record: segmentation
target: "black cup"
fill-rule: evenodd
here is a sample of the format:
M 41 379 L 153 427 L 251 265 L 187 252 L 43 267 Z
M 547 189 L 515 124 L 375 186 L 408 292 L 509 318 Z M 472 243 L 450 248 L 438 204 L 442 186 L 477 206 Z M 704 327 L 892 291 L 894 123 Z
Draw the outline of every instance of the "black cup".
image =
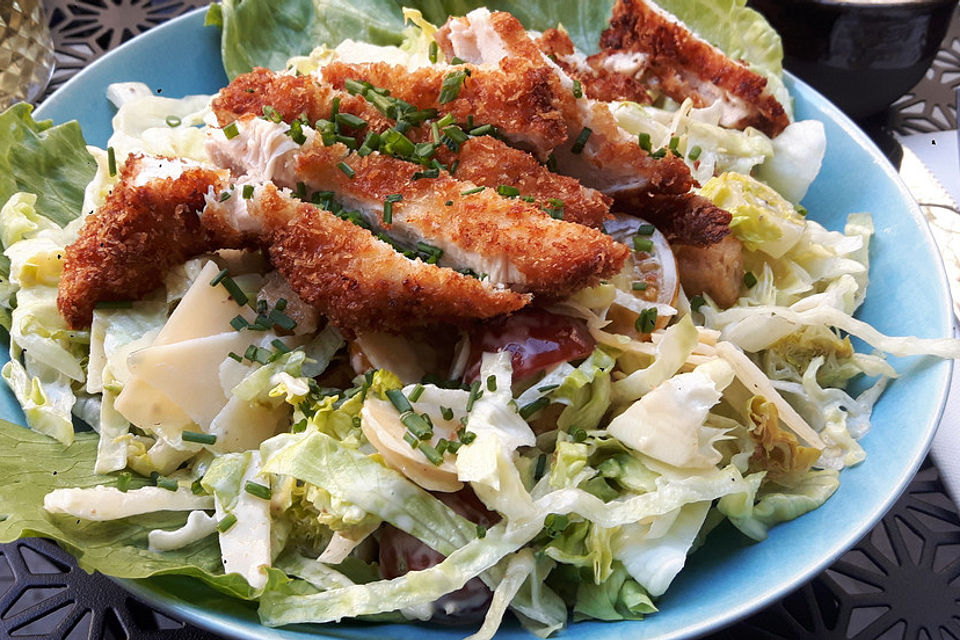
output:
M 816 88 L 855 120 L 879 114 L 920 80 L 931 64 L 945 35 L 958 0 L 751 0 L 750 5 L 765 15 L 783 38 L 786 68 Z

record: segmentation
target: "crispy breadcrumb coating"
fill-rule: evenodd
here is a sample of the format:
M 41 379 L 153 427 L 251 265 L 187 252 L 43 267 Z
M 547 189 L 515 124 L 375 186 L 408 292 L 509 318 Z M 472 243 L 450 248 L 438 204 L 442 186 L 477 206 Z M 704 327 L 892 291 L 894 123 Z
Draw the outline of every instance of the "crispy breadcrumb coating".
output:
M 66 248 L 57 301 L 58 308 L 70 327 L 78 328 L 90 325 L 97 302 L 136 300 L 161 285 L 168 270 L 193 256 L 218 247 L 212 237 L 201 227 L 197 214 L 204 204 L 204 195 L 211 189 L 217 190 L 224 181 L 225 172 L 199 168 L 186 168 L 179 177 L 152 179 L 141 185 L 136 182 L 144 160 L 139 156 L 130 156 L 122 169 L 119 181 L 100 209 L 87 218 L 76 242 Z
M 695 35 L 684 26 L 672 20 L 645 0 L 619 0 L 614 7 L 610 25 L 601 35 L 600 45 L 605 54 L 594 59 L 592 66 L 602 66 L 604 58 L 615 52 L 637 52 L 647 55 L 641 82 L 679 102 L 688 97 L 693 98 L 695 106 L 702 107 L 721 101 L 729 107 L 720 123 L 735 128 L 755 127 L 774 138 L 790 123 L 785 109 L 767 90 L 767 79 L 740 62 L 730 59 L 718 49 Z M 624 95 L 619 97 L 634 100 L 633 96 Z
M 334 62 L 320 68 L 323 79 L 341 90 L 347 80 L 365 81 L 390 91 L 391 96 L 405 101 L 420 109 L 437 109 L 441 115 L 450 114 L 460 123 L 471 117 L 476 125 L 489 124 L 496 126 L 503 135 L 514 144 L 531 151 L 545 159 L 549 151 L 567 139 L 567 127 L 558 108 L 557 83 L 550 71 L 521 59 L 504 59 L 498 69 L 468 65 L 425 67 L 409 71 L 405 68 L 382 63 L 352 64 Z M 441 104 L 440 97 L 444 79 L 453 74 L 467 73 L 471 74 L 464 79 L 456 97 Z
M 297 158 L 297 176 L 313 190 L 335 191 L 348 208 L 357 208 L 400 241 L 424 241 L 445 251 L 440 263 L 488 274 L 493 282 L 546 297 L 563 297 L 619 271 L 629 252 L 627 248 L 597 230 L 551 218 L 534 205 L 517 198 L 501 197 L 496 190 L 487 188 L 477 192 L 474 183 L 459 180 L 442 171 L 434 178 L 413 178 L 424 167 L 377 153 L 362 157 L 348 153 L 344 145 L 325 146 L 307 143 Z M 391 220 L 385 221 L 382 213 L 387 196 L 401 196 L 392 206 Z M 351 175 L 344 173 L 341 164 L 349 166 Z
M 271 185 L 266 185 L 257 196 L 255 205 L 261 217 L 268 218 L 265 248 L 271 261 L 304 301 L 316 307 L 340 329 L 349 334 L 376 331 L 395 332 L 403 328 L 441 322 L 459 324 L 478 318 L 486 318 L 518 310 L 527 304 L 530 297 L 507 290 L 496 290 L 476 279 L 449 269 L 407 258 L 363 228 L 307 203 L 299 203 L 281 194 Z
M 584 185 L 597 189 L 616 200 L 633 198 L 652 193 L 686 194 L 695 184 L 688 168 L 682 160 L 671 155 L 657 159 L 640 147 L 636 138 L 621 129 L 605 103 L 575 97 L 573 79 L 543 53 L 518 20 L 507 12 L 488 12 L 478 9 L 461 18 L 452 18 L 434 35 L 447 57 L 457 56 L 475 64 L 501 64 L 518 57 L 531 67 L 549 73 L 563 88 L 558 94 L 559 106 L 567 126 L 568 141 L 554 150 L 559 172 L 577 178 Z
M 500 140 L 489 136 L 478 136 L 467 140 L 457 152 L 443 145 L 437 151 L 437 156 L 444 165 L 451 167 L 456 163 L 456 177 L 490 188 L 506 185 L 519 189 L 522 195 L 534 198 L 541 209 L 559 210 L 554 200 L 562 200 L 563 219 L 598 228 L 608 216 L 612 200 L 598 191 L 581 185 L 577 180 L 554 173 L 528 153 L 511 147 Z M 361 117 L 368 123 L 361 133 L 373 132 L 380 135 L 396 123 L 383 115 L 363 98 L 325 86 L 308 76 L 282 76 L 263 69 L 257 69 L 250 73 L 239 76 L 214 99 L 213 107 L 222 126 L 247 114 L 260 115 L 265 107 L 273 107 L 288 124 L 305 112 L 311 122 L 330 118 L 333 98 L 340 98 L 340 111 Z M 425 142 L 433 139 L 429 126 L 416 126 L 407 131 L 405 135 L 415 142 Z

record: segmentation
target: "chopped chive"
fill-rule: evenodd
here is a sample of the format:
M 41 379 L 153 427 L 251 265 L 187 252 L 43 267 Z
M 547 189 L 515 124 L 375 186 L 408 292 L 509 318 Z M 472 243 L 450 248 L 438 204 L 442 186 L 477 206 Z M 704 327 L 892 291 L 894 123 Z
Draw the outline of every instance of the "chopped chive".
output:
M 464 196 L 472 195 L 484 191 L 486 187 L 484 186 L 478 186 L 461 192 L 461 195 Z
M 690 160 L 694 161 L 698 160 L 702 153 L 702 149 L 698 144 L 688 151 L 687 156 Z
M 440 466 L 443 462 L 443 458 L 442 453 L 437 450 L 438 449 L 426 442 L 419 442 L 418 448 L 434 466 Z
M 289 302 L 285 298 L 279 298 L 275 304 L 275 310 L 283 312 L 286 308 Z
M 550 153 L 548 157 L 546 162 L 546 166 L 550 172 L 556 172 L 558 167 L 558 162 L 554 153 Z
M 681 139 L 677 136 L 673 136 L 669 141 L 668 146 L 669 150 L 678 155 L 678 146 Z
M 642 311 L 635 322 L 635 329 L 640 333 L 644 334 L 651 333 L 654 329 L 658 318 L 658 314 L 656 308 L 652 307 Z
M 657 159 L 661 159 L 666 156 L 667 152 L 666 148 L 661 148 L 656 151 L 649 154 L 651 157 Z
M 752 272 L 748 271 L 743 275 L 743 281 L 744 285 L 748 288 L 752 288 L 756 285 L 758 281 L 756 276 Z
M 576 99 L 579 99 L 583 97 L 582 83 L 578 80 L 574 80 L 573 85 L 573 94 Z
M 480 381 L 474 381 L 471 386 L 470 391 L 466 405 L 466 411 L 469 412 L 472 410 L 475 403 L 480 397 L 482 395 L 482 391 L 480 391 Z
M 550 198 L 548 201 L 549 207 L 545 207 L 544 209 L 552 218 L 560 220 L 564 219 L 565 204 L 564 201 L 556 198 Z
M 638 142 L 640 147 L 648 153 L 652 151 L 652 146 L 651 135 L 648 133 L 642 132 L 638 134 Z
M 647 223 L 642 223 L 637 229 L 637 235 L 643 235 L 648 236 L 653 235 L 656 229 L 654 225 Z
M 439 169 L 434 168 L 416 172 L 411 177 L 412 180 L 418 180 L 424 178 L 439 178 Z
M 340 112 L 335 115 L 335 121 L 339 124 L 347 126 L 351 128 L 357 129 L 365 127 L 368 124 L 367 121 L 353 114 Z
M 534 480 L 536 481 L 543 477 L 546 469 L 547 455 L 542 453 L 538 456 L 535 469 L 534 476 Z
M 450 62 L 453 65 L 459 65 L 466 64 L 464 60 L 456 56 L 454 56 Z
M 107 148 L 108 160 L 108 171 L 110 176 L 112 177 L 116 176 L 117 172 L 117 168 L 115 152 L 114 148 L 112 146 Z
M 648 237 L 644 237 L 638 234 L 633 237 L 634 251 L 651 253 L 653 249 L 653 241 Z
M 480 136 L 492 134 L 494 132 L 494 128 L 492 124 L 485 124 L 469 130 L 469 134 L 472 136 Z
M 461 447 L 463 443 L 457 441 L 453 441 L 447 440 L 445 450 L 453 454 L 457 453 Z
M 339 96 L 333 98 L 331 102 L 331 120 L 336 121 L 336 118 L 339 113 L 341 101 L 341 99 Z
M 118 477 L 116 486 L 118 490 L 125 493 L 129 490 L 130 483 L 133 476 L 128 472 L 125 471 L 120 473 Z
M 559 388 L 560 384 L 551 384 L 538 387 L 537 391 L 542 393 L 546 393 L 554 390 Z
M 217 436 L 213 434 L 200 433 L 191 431 L 183 431 L 181 435 L 183 441 L 211 445 L 216 443 Z
M 237 304 L 243 306 L 248 302 L 248 298 L 232 278 L 226 276 L 220 279 L 220 283 L 228 292 Z
M 127 300 L 122 301 L 101 301 L 96 303 L 94 307 L 97 310 L 128 309 L 133 307 L 133 301 Z
M 701 295 L 694 295 L 690 300 L 690 306 L 693 312 L 697 312 L 706 302 L 705 298 Z
M 175 115 L 168 115 L 165 120 L 168 127 L 174 128 L 180 126 L 182 123 L 182 119 Z
M 530 196 L 520 196 L 520 199 L 525 202 L 530 203 L 535 203 L 536 199 L 534 197 Z
M 273 107 L 268 105 L 263 105 L 262 110 L 263 116 L 267 119 L 275 123 L 280 123 L 283 119 L 280 113 Z
M 269 322 L 283 330 L 289 331 L 296 327 L 296 323 L 292 318 L 278 309 L 274 308 L 268 315 Z
M 442 82 L 441 89 L 438 99 L 438 104 L 446 104 L 458 98 L 462 87 L 466 79 L 469 74 L 469 70 L 460 70 L 449 73 Z
M 254 185 L 244 185 L 242 189 L 242 195 L 243 199 L 251 199 L 254 194 Z
M 219 202 L 224 202 L 229 199 L 232 195 L 233 194 L 229 191 L 224 190 L 220 195 L 219 198 Z
M 550 400 L 545 397 L 541 397 L 519 409 L 519 415 L 525 420 L 529 418 L 550 404 Z
M 574 142 L 573 146 L 571 148 L 571 152 L 577 154 L 581 153 L 585 146 L 585 145 L 592 133 L 591 129 L 585 126 L 578 135 Z
M 493 392 L 497 390 L 497 380 L 495 375 L 489 375 L 486 381 L 486 386 L 489 391 Z
M 242 330 L 250 326 L 249 322 L 242 316 L 238 314 L 230 322 L 231 327 L 238 331 Z
M 336 135 L 334 138 L 335 141 L 345 145 L 351 150 L 357 150 L 359 146 L 356 138 L 354 137 L 342 135 Z
M 499 195 L 510 198 L 517 197 L 520 193 L 519 189 L 515 187 L 501 184 L 502 185 L 497 186 L 496 190 Z
M 633 282 L 632 285 L 632 290 L 637 291 L 645 291 L 648 287 L 648 282 Z
M 807 208 L 802 205 L 799 205 L 799 204 L 795 206 L 795 210 L 800 217 L 805 217 L 809 214 Z
M 588 436 L 587 432 L 583 428 L 576 425 L 572 425 L 568 430 L 569 434 L 576 443 L 584 442 Z
M 336 165 L 347 177 L 352 179 L 355 175 L 355 171 L 347 164 L 341 161 Z
M 230 140 L 239 135 L 238 128 L 236 122 L 232 122 L 225 126 L 222 130 L 226 138 L 226 139 Z
M 435 447 L 436 451 L 442 456 L 449 448 L 450 442 L 444 438 L 439 438 Z
M 438 61 L 438 43 L 435 41 L 431 41 L 429 47 L 428 52 L 428 56 L 431 63 L 434 64 Z
M 402 424 L 408 428 L 408 430 L 421 440 L 429 440 L 433 435 L 433 431 L 431 425 L 423 415 L 411 411 L 403 414 L 400 419 Z
M 458 440 L 463 444 L 467 445 L 471 444 L 476 438 L 476 434 L 463 428 L 457 431 Z
M 169 491 L 177 491 L 179 485 L 177 481 L 173 479 L 158 475 L 155 478 L 155 483 L 157 487 L 162 488 Z
M 398 389 L 390 389 L 385 392 L 388 399 L 401 414 L 409 412 L 413 410 L 411 405 L 406 396 Z
M 456 143 L 461 144 L 467 141 L 469 137 L 459 126 L 452 125 L 443 129 L 444 134 Z
M 388 200 L 384 203 L 382 215 L 382 220 L 384 224 L 392 224 L 393 205 L 393 201 Z
M 347 79 L 344 84 L 346 90 L 353 95 L 362 94 L 367 91 L 367 87 L 362 83 L 356 80 L 352 79 Z
M 276 350 L 280 354 L 285 354 L 290 352 L 290 348 L 281 340 L 279 338 L 271 340 L 271 344 Z
M 206 495 L 206 491 L 202 485 L 202 482 L 200 478 L 194 480 L 191 486 L 191 490 L 194 495 Z
M 441 406 L 440 409 L 442 418 L 445 420 L 452 420 L 454 416 L 454 411 L 450 408 Z
M 445 202 L 445 206 L 449 206 L 448 207 L 453 205 L 453 201 L 451 200 L 449 200 Z
M 408 431 L 404 433 L 403 438 L 412 448 L 416 449 L 420 443 L 420 440 L 411 432 Z
M 423 394 L 425 388 L 422 384 L 418 383 L 410 393 L 408 397 L 409 397 L 410 402 L 417 402 Z
M 237 518 L 235 514 L 229 513 L 223 518 L 218 522 L 216 527 L 219 532 L 224 533 L 230 530 L 237 522 Z
M 485 538 L 485 537 L 487 533 L 487 528 L 482 525 L 478 524 L 477 523 L 476 528 L 477 537 L 481 539 Z
M 271 498 L 272 494 L 270 487 L 251 481 L 245 483 L 244 488 L 246 492 L 257 497 L 268 501 Z
M 448 113 L 436 121 L 437 126 L 442 129 L 455 123 L 455 117 L 451 114 Z
M 232 351 L 228 353 L 228 357 L 229 357 L 237 362 L 242 362 L 242 356 L 241 356 Z

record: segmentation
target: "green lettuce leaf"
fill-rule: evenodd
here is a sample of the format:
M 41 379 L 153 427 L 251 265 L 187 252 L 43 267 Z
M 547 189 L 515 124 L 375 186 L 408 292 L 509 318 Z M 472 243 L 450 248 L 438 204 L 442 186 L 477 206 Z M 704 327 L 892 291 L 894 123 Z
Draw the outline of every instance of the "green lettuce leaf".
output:
M 629 576 L 623 566 L 616 562 L 612 575 L 600 585 L 591 580 L 581 581 L 577 590 L 574 614 L 574 620 L 595 619 L 608 621 L 631 620 L 640 620 L 646 615 L 658 611 L 649 596 L 641 586 Z
M 215 25 L 219 22 L 222 27 L 221 53 L 225 72 L 231 79 L 258 66 L 281 70 L 289 58 L 298 55 L 305 55 L 321 44 L 333 47 L 348 38 L 384 45 L 398 45 L 402 41 L 401 32 L 404 26 L 399 4 L 386 0 L 244 0 L 225 0 L 219 5 L 214 5 L 209 22 Z
M 38 195 L 36 208 L 39 213 L 62 226 L 81 215 L 84 190 L 95 174 L 97 164 L 88 152 L 78 123 L 74 121 L 54 127 L 51 120 L 36 122 L 31 115 L 33 107 L 26 103 L 18 103 L 0 114 L 0 205 L 17 192 L 28 192 Z
M 541 31 L 561 25 L 568 31 L 569 35 L 577 47 L 590 55 L 598 51 L 600 33 L 607 27 L 615 0 L 597 0 L 590 2 L 559 2 L 555 0 L 544 0 L 520 3 L 508 0 L 404 0 L 402 4 L 421 10 L 426 20 L 438 25 L 443 24 L 449 16 L 461 16 L 474 9 L 485 6 L 491 10 L 500 10 L 512 12 L 528 29 Z
M 184 525 L 187 512 L 161 512 L 110 521 L 85 521 L 66 515 L 52 516 L 43 509 L 43 496 L 54 489 L 73 487 L 117 486 L 118 475 L 97 475 L 92 471 L 97 451 L 97 434 L 88 432 L 78 433 L 72 445 L 64 446 L 46 437 L 5 421 L 0 421 L 0 542 L 7 543 L 22 537 L 39 536 L 54 540 L 77 557 L 79 566 L 87 572 L 99 571 L 115 577 L 136 579 L 162 575 L 175 574 L 195 577 L 231 596 L 247 599 L 254 595 L 242 577 L 236 574 L 224 575 L 217 540 L 212 536 L 180 549 L 159 554 L 148 550 L 148 533 L 156 529 L 174 529 Z M 135 477 L 129 482 L 131 490 L 150 484 L 146 479 Z

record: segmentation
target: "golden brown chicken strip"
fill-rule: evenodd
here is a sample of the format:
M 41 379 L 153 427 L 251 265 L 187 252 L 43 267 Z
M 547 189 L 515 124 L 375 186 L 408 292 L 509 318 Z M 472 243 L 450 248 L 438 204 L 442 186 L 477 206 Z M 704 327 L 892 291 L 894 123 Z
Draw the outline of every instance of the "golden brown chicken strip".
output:
M 608 61 L 604 52 L 588 58 L 576 53 L 574 45 L 567 33 L 558 29 L 548 29 L 535 41 L 539 49 L 558 65 L 572 78 L 580 82 L 584 95 L 589 98 L 605 102 L 620 100 L 629 100 L 642 104 L 649 104 L 653 99 L 645 84 L 633 73 L 642 62 L 641 56 L 634 54 L 623 54 Z
M 528 153 L 511 147 L 500 140 L 489 136 L 477 136 L 469 139 L 455 151 L 444 145 L 437 150 L 437 158 L 448 167 L 457 166 L 456 174 L 458 178 L 493 188 L 503 185 L 517 188 L 523 196 L 533 197 L 540 208 L 555 213 L 562 211 L 562 219 L 598 228 L 608 216 L 612 199 L 595 190 L 583 186 L 575 179 L 554 173 Z M 245 114 L 260 115 L 265 109 L 274 109 L 287 124 L 305 114 L 311 122 L 331 118 L 334 97 L 340 100 L 339 111 L 360 117 L 367 123 L 361 133 L 373 132 L 380 135 L 397 123 L 385 116 L 361 96 L 333 89 L 308 76 L 284 76 L 261 68 L 237 77 L 212 103 L 221 127 Z M 433 140 L 429 126 L 415 126 L 405 133 L 415 143 Z
M 243 218 L 258 220 L 262 226 L 256 233 L 271 261 L 301 299 L 315 307 L 348 335 L 370 331 L 397 331 L 404 328 L 441 322 L 459 324 L 478 318 L 486 318 L 514 311 L 526 305 L 530 297 L 507 290 L 496 290 L 477 279 L 415 259 L 408 259 L 365 229 L 313 205 L 296 201 L 268 184 L 255 188 L 250 198 L 211 202 L 203 214 L 204 225 L 224 231 L 236 225 L 236 206 L 244 207 Z M 250 230 L 238 235 L 250 237 Z
M 516 188 L 522 196 L 532 197 L 539 208 L 549 211 L 567 221 L 599 229 L 608 217 L 613 199 L 594 189 L 584 187 L 576 179 L 552 172 L 528 153 L 510 147 L 500 141 L 488 136 L 471 138 L 463 144 L 458 155 L 442 147 L 437 156 L 449 167 L 454 160 L 459 160 L 455 174 L 458 179 L 493 188 L 503 185 Z
M 548 70 L 519 59 L 505 59 L 499 68 L 480 68 L 468 65 L 426 67 L 409 71 L 405 68 L 382 63 L 352 64 L 334 62 L 320 68 L 323 79 L 338 89 L 343 89 L 347 80 L 366 82 L 389 91 L 391 96 L 407 102 L 419 109 L 436 109 L 441 115 L 450 114 L 459 122 L 466 122 L 470 117 L 476 125 L 491 124 L 515 145 L 530 150 L 545 159 L 550 150 L 564 142 L 567 137 L 567 127 L 558 108 L 556 81 Z M 445 81 L 448 87 L 459 87 L 444 90 Z
M 515 57 L 524 60 L 530 67 L 549 72 L 564 89 L 558 93 L 562 113 L 568 129 L 568 142 L 554 150 L 559 172 L 579 179 L 582 184 L 599 190 L 617 201 L 629 201 L 650 193 L 686 193 L 695 185 L 688 168 L 681 159 L 669 155 L 656 159 L 640 147 L 636 138 L 620 128 L 606 104 L 583 97 L 576 99 L 573 79 L 539 49 L 519 21 L 508 13 L 478 9 L 461 18 L 452 18 L 436 33 L 436 39 L 448 58 L 456 56 L 475 64 L 500 64 Z
M 207 147 L 212 159 L 238 173 L 293 189 L 300 183 L 307 192 L 333 192 L 346 209 L 359 211 L 370 225 L 385 231 L 401 245 L 431 253 L 440 264 L 486 275 L 492 283 L 548 297 L 561 297 L 619 271 L 629 250 L 595 229 L 551 218 L 534 204 L 500 195 L 498 191 L 454 178 L 445 171 L 429 168 L 376 152 L 363 156 L 338 143 L 326 147 L 316 132 L 306 126 L 304 144 L 290 143 L 286 125 L 248 116 L 236 122 L 237 134 L 229 139 L 222 135 L 211 135 Z M 258 153 L 261 148 L 280 149 L 265 163 Z
M 413 178 L 423 167 L 376 153 L 361 158 L 355 154 L 347 155 L 344 147 L 315 145 L 303 151 L 298 160 L 297 174 L 310 188 L 334 191 L 347 207 L 360 210 L 402 243 L 412 245 L 421 241 L 441 249 L 440 263 L 486 275 L 493 282 L 545 297 L 563 297 L 619 271 L 629 252 L 627 248 L 594 229 L 549 217 L 534 205 L 515 198 L 500 197 L 495 189 L 483 188 L 441 172 L 434 178 Z M 401 197 L 392 207 L 389 221 L 382 214 L 387 197 Z M 340 163 L 350 166 L 352 177 L 345 174 Z
M 591 61 L 591 66 L 612 68 L 608 63 L 611 56 L 627 53 L 643 53 L 642 65 L 633 75 L 642 77 L 640 81 L 649 88 L 658 90 L 678 102 L 690 96 L 699 108 L 720 101 L 725 107 L 720 124 L 736 128 L 755 127 L 772 137 L 778 135 L 789 123 L 789 118 L 783 106 L 767 90 L 767 79 L 740 62 L 730 59 L 720 50 L 698 37 L 646 0 L 619 0 L 614 7 L 609 28 L 602 33 L 600 43 L 603 52 Z M 619 96 L 633 100 L 634 96 Z
M 223 88 L 212 102 L 212 107 L 220 125 L 224 126 L 246 114 L 262 115 L 273 110 L 282 121 L 289 123 L 305 116 L 309 123 L 332 118 L 334 98 L 339 100 L 338 111 L 356 116 L 367 122 L 363 130 L 372 130 L 379 133 L 394 125 L 395 121 L 388 118 L 361 96 L 338 90 L 308 75 L 294 76 L 281 74 L 262 68 L 256 68 L 252 71 L 238 76 L 228 85 Z
M 66 248 L 57 301 L 60 312 L 72 328 L 89 326 L 95 305 L 99 302 L 137 299 L 161 285 L 167 270 L 193 256 L 215 248 L 216 242 L 201 226 L 197 214 L 204 205 L 204 196 L 211 188 L 217 190 L 225 179 L 225 172 L 181 165 L 179 160 L 130 156 L 121 172 L 120 179 L 100 209 L 88 217 L 76 242 Z M 172 176 L 149 179 L 151 173 Z

